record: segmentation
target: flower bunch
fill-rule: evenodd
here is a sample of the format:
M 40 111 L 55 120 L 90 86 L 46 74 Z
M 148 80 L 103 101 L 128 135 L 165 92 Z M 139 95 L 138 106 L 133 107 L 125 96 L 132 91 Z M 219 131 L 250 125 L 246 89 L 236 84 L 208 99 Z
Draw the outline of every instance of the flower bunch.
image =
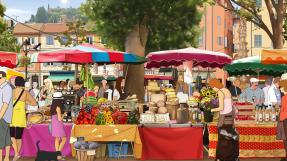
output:
M 193 96 L 189 97 L 189 99 L 187 103 L 188 103 L 188 105 L 193 107 L 198 106 L 198 105 L 201 101 L 201 98 L 198 96 Z
M 30 59 L 30 57 L 26 56 L 21 56 L 19 60 L 19 65 L 20 67 L 24 67 L 30 65 L 31 64 Z

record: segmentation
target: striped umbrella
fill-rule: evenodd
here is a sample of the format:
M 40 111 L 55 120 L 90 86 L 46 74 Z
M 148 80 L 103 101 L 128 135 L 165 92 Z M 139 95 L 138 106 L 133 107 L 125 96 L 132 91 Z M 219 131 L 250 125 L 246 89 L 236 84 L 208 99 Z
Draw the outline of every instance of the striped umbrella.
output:
M 101 48 L 93 45 L 87 44 L 83 44 L 77 46 L 49 52 L 43 52 L 35 53 L 31 55 L 31 59 L 32 63 L 58 62 L 71 63 L 80 64 L 84 64 L 97 63 L 101 64 L 108 63 L 106 64 L 113 63 L 136 64 L 144 63 L 147 59 L 143 57 L 138 56 L 134 54 L 123 52 L 110 50 L 110 49 Z

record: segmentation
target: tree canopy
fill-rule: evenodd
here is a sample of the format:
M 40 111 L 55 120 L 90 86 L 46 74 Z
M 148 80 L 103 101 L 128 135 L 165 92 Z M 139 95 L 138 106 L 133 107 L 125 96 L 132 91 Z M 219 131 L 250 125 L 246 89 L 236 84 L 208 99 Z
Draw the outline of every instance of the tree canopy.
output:
M 134 0 L 120 0 L 122 1 L 114 0 L 87 0 L 85 4 L 82 7 L 82 11 L 93 21 L 95 21 L 96 25 L 95 29 L 96 33 L 107 40 L 107 45 L 114 47 L 121 50 L 124 50 L 124 43 L 128 34 L 130 33 L 137 24 L 144 24 L 148 30 L 148 37 L 146 51 L 180 48 L 197 45 L 198 28 L 201 18 L 201 14 L 198 9 L 199 5 L 203 4 L 204 0 L 183 0 L 179 1 L 169 0 L 146 0 L 142 1 Z
M 283 32 L 283 27 L 286 11 L 286 4 L 287 6 L 286 0 L 225 0 L 228 5 L 222 4 L 221 4 L 219 0 L 217 0 L 220 5 L 225 8 L 232 11 L 241 17 L 246 19 L 248 21 L 253 23 L 257 26 L 265 31 L 271 40 L 274 48 L 282 48 L 284 43 L 282 34 Z M 264 21 L 265 17 L 262 17 L 260 12 L 261 12 L 263 7 L 267 10 L 269 15 L 269 19 L 271 23 L 271 27 L 268 27 L 269 25 L 267 21 Z M 266 7 L 261 5 L 263 5 L 262 1 L 264 1 L 266 6 Z
M 201 19 L 201 13 L 198 8 L 207 0 L 87 0 L 81 7 L 81 9 L 85 15 L 89 17 L 90 21 L 95 22 L 94 30 L 101 38 L 106 40 L 107 45 L 119 50 L 124 50 L 141 56 L 145 56 L 150 51 L 164 50 L 169 49 L 182 48 L 190 46 L 195 46 L 196 48 L 199 28 L 199 23 Z M 125 89 L 127 93 L 136 94 L 139 100 L 142 102 L 144 97 L 144 65 L 128 65 L 127 76 Z
M 8 30 L 4 19 L 3 18 L 5 10 L 5 6 L 0 3 L 0 51 L 17 52 L 18 52 L 20 51 L 20 47 L 17 43 L 17 41 L 12 32 L 13 31 Z

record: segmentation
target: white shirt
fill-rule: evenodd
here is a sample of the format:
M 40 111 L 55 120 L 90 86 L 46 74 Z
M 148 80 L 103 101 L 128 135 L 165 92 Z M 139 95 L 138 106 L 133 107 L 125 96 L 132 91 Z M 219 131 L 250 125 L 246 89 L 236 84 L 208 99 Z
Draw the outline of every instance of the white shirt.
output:
M 120 96 L 120 94 L 117 89 L 113 89 L 115 90 L 113 91 L 110 89 L 106 90 L 107 93 L 108 91 L 108 100 L 111 101 L 112 101 L 113 97 L 116 97 L 116 100 L 119 100 Z M 113 92 L 113 96 L 112 98 L 112 94 Z
M 268 87 L 270 88 L 266 89 L 265 89 L 267 93 L 265 95 L 265 90 L 264 92 L 265 96 L 265 100 L 264 105 L 268 106 L 278 102 L 277 99 L 276 95 L 275 90 L 277 90 L 276 86 L 274 84 Z
M 263 88 L 263 89 L 265 101 L 264 100 L 264 105 L 268 106 L 268 90 L 269 90 L 271 86 L 269 85 Z

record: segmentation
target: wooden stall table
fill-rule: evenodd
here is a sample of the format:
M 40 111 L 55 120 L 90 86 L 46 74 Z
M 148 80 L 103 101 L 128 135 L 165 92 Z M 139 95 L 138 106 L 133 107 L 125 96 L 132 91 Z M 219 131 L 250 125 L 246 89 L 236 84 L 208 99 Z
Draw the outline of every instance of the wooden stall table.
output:
M 136 159 L 140 159 L 142 154 L 142 144 L 139 133 L 137 125 L 73 125 L 71 136 L 72 137 L 76 138 L 77 137 L 84 137 L 86 142 L 87 141 L 91 141 L 108 142 L 134 142 L 134 155 Z M 73 156 L 75 156 L 75 154 L 73 151 Z
M 182 160 L 203 159 L 203 127 L 178 127 L 174 128 L 162 127 L 140 127 L 139 130 L 140 130 L 141 138 L 143 143 L 142 158 L 144 160 Z
M 266 123 L 258 124 L 254 121 L 239 121 L 234 124 L 239 134 L 239 157 L 242 158 L 281 158 L 285 157 L 285 151 L 283 142 L 280 140 L 276 140 L 276 129 L 277 123 Z M 208 125 L 209 133 L 209 141 L 210 139 L 209 148 L 209 157 L 214 158 L 216 154 L 216 149 L 218 137 L 218 132 L 216 123 L 211 123 Z

